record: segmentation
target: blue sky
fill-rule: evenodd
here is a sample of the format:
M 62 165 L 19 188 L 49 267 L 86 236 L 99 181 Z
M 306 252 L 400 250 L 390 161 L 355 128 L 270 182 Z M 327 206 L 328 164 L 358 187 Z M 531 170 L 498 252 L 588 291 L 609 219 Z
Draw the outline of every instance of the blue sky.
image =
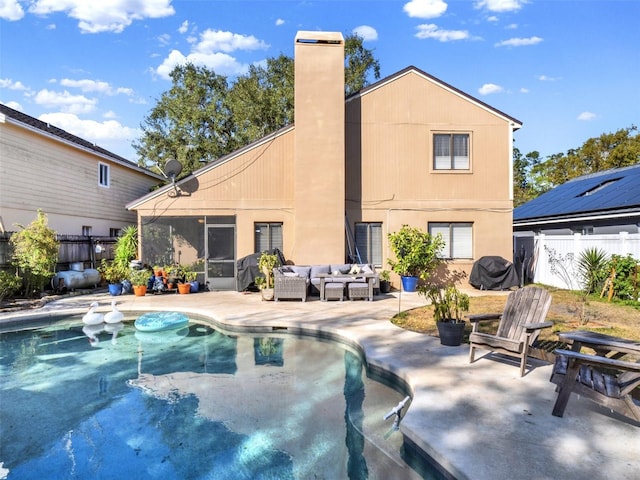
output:
M 380 63 L 382 78 L 413 65 L 523 122 L 523 128 L 515 133 L 515 145 L 524 153 L 537 149 L 543 157 L 581 146 L 589 138 L 640 123 L 640 0 L 452 0 L 300 0 L 267 1 L 223 0 L 0 0 L 0 102 L 64 129 L 134 161 L 138 160 L 130 143 L 140 135 L 139 126 L 161 96 L 172 85 L 167 75 L 176 64 L 190 61 L 231 77 L 245 71 L 249 65 L 283 53 L 293 57 L 293 40 L 298 30 L 320 30 L 359 33 Z

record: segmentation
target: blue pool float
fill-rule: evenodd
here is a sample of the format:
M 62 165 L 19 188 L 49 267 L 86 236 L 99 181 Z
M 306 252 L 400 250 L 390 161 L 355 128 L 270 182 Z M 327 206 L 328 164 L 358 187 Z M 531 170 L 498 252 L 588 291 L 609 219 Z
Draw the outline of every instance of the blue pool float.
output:
M 144 332 L 153 332 L 176 329 L 186 326 L 188 323 L 188 318 L 185 314 L 178 312 L 164 311 L 166 312 L 153 312 L 144 314 L 135 320 L 134 325 L 137 330 Z

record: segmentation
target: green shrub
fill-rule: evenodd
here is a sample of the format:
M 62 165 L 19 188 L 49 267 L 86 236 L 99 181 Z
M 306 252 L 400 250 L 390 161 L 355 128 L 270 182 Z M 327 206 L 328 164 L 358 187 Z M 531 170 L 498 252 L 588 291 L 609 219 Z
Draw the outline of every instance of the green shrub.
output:
M 595 247 L 582 251 L 579 256 L 577 266 L 583 285 L 583 290 L 587 295 L 592 293 L 599 292 L 602 288 L 606 279 L 609 274 L 609 261 L 606 251 Z
M 22 279 L 18 276 L 12 273 L 5 271 L 0 271 L 0 301 L 2 301 L 6 298 L 13 296 L 22 286 Z

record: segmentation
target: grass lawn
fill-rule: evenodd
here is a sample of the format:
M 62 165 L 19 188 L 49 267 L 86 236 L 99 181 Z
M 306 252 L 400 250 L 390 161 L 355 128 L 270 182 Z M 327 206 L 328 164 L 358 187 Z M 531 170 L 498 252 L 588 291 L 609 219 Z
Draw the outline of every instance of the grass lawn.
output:
M 640 341 L 640 303 L 633 306 L 624 304 L 614 301 L 610 302 L 596 295 L 588 297 L 585 302 L 578 292 L 557 289 L 549 287 L 553 300 L 546 319 L 554 323 L 553 328 L 542 329 L 539 340 L 559 341 L 557 333 L 574 330 L 590 330 L 619 337 Z M 430 305 L 399 313 L 391 320 L 394 324 L 409 330 L 438 337 L 437 329 L 433 317 L 433 309 Z M 498 295 L 487 292 L 486 295 L 471 297 L 469 314 L 494 313 L 503 311 L 507 296 L 504 292 Z M 491 323 L 484 322 L 481 331 L 492 333 Z M 471 325 L 467 324 L 467 335 L 471 330 Z

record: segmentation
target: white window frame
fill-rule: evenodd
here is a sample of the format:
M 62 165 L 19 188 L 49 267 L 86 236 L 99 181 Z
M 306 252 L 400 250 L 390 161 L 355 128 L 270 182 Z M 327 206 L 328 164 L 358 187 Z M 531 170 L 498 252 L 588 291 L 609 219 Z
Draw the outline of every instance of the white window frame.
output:
M 276 248 L 283 252 L 283 222 L 254 222 L 254 247 L 255 253 L 259 253 L 263 251 L 272 250 Z M 260 248 L 265 246 L 259 241 L 258 236 L 266 238 L 266 244 L 267 242 L 266 248 Z M 279 233 L 273 230 L 277 228 L 279 229 Z M 266 229 L 266 233 L 261 230 Z
M 471 134 L 468 132 L 433 132 L 432 138 L 433 144 L 433 159 L 432 166 L 434 171 L 471 171 Z
M 434 236 L 441 233 L 445 245 L 441 251 L 440 258 L 449 259 L 473 259 L 473 222 L 429 222 L 428 229 L 429 234 Z
M 376 267 L 382 267 L 382 222 L 356 222 L 354 230 L 355 243 L 363 263 L 371 264 Z
M 105 163 L 99 162 L 98 167 L 98 184 L 103 187 L 110 188 L 110 166 Z

